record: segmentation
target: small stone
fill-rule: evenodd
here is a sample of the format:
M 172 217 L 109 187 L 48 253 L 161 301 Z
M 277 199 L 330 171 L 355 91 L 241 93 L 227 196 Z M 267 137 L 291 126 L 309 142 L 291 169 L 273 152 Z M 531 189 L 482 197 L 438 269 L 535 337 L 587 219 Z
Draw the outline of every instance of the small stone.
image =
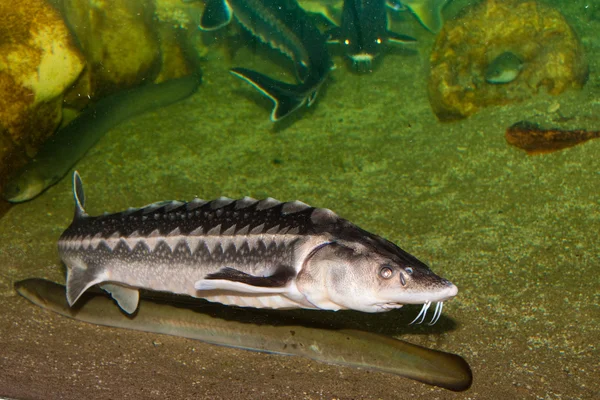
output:
M 548 107 L 547 112 L 550 113 L 556 113 L 560 108 L 560 103 L 556 102 L 554 102 Z

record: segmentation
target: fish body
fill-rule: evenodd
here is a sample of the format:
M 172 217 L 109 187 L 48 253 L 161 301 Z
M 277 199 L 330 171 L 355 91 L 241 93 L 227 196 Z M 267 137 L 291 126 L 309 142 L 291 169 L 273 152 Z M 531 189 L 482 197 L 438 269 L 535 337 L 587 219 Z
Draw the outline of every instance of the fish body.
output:
M 162 301 L 150 298 L 142 298 L 140 308 L 134 317 L 127 316 L 115 308 L 111 299 L 99 293 L 85 293 L 81 307 L 71 308 L 65 298 L 65 286 L 41 279 L 28 279 L 16 283 L 15 288 L 19 294 L 40 307 L 77 320 L 101 325 L 176 336 L 199 340 L 213 344 L 269 353 L 300 356 L 322 362 L 371 369 L 394 374 L 455 391 L 461 391 L 469 388 L 472 381 L 472 373 L 468 364 L 463 358 L 457 355 L 429 349 L 382 335 L 350 329 L 337 330 L 303 326 L 293 317 L 293 324 L 282 324 L 282 317 L 280 313 L 272 324 L 259 324 L 240 321 L 240 313 L 233 313 L 223 307 L 211 307 Z M 244 310 L 244 320 L 264 319 L 265 315 L 248 314 L 248 310 Z
M 64 177 L 68 172 L 104 135 L 108 131 L 120 123 L 134 116 L 156 108 L 166 106 L 189 96 L 196 91 L 200 83 L 200 74 L 193 74 L 188 76 L 167 81 L 157 84 L 148 84 L 122 91 L 106 97 L 89 106 L 76 118 L 57 132 L 43 144 L 33 160 L 25 166 L 11 179 L 3 190 L 3 197 L 10 202 L 16 203 L 31 200 Z
M 276 121 L 282 119 L 305 104 L 312 105 L 321 87 L 333 65 L 326 44 L 326 39 L 303 9 L 293 0 L 210 0 L 202 16 L 200 27 L 206 30 L 212 30 L 226 25 L 234 15 L 239 23 L 253 35 L 269 46 L 280 51 L 293 61 L 299 84 L 290 84 L 279 81 L 245 68 L 232 68 L 231 73 L 246 81 L 275 102 L 271 115 L 271 120 Z
M 415 42 L 417 40 L 409 36 L 397 34 L 387 30 L 386 0 L 345 0 L 342 11 L 341 26 L 331 31 L 328 41 L 338 43 L 342 45 L 345 53 L 361 71 L 365 67 L 370 68 L 372 62 L 383 50 L 389 41 L 399 43 Z
M 556 128 L 544 128 L 537 124 L 527 121 L 521 121 L 514 124 L 507 129 L 505 135 L 506 141 L 513 146 L 523 149 L 530 155 L 535 155 L 544 154 L 572 147 L 593 139 L 600 138 L 600 131 L 586 130 L 581 129 L 567 130 Z
M 211 201 L 196 199 L 189 202 L 163 202 L 114 214 L 92 217 L 85 214 L 83 187 L 79 176 L 76 172 L 73 179 L 76 208 L 74 220 L 58 241 L 59 254 L 67 267 L 67 299 L 71 306 L 90 287 L 97 284 L 110 293 L 122 309 L 129 313 L 136 311 L 139 298 L 138 288 L 187 295 L 225 304 L 261 308 L 298 308 L 331 310 L 350 309 L 368 312 L 383 312 L 409 304 L 440 304 L 458 294 L 456 286 L 433 273 L 426 265 L 391 242 L 363 230 L 327 209 L 311 207 L 299 201 L 283 203 L 270 198 L 259 201 L 248 197 L 238 200 L 223 198 Z M 433 318 L 438 319 L 442 307 L 437 307 Z
M 507 51 L 494 58 L 487 67 L 485 73 L 485 78 L 488 83 L 497 84 L 502 84 L 509 83 L 515 80 L 523 68 L 523 62 L 517 55 L 511 52 Z

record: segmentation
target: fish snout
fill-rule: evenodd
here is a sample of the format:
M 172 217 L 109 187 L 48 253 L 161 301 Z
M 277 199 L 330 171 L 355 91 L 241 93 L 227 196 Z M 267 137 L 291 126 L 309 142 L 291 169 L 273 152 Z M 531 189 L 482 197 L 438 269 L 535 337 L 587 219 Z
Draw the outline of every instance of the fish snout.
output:
M 436 301 L 441 302 L 449 300 L 456 296 L 458 293 L 458 287 L 448 280 L 443 278 L 442 277 L 441 282 L 443 286 L 439 293 L 440 297 L 439 299 L 433 301 Z
M 357 54 L 350 55 L 352 61 L 353 67 L 358 73 L 365 73 L 372 72 L 372 65 L 374 57 L 372 54 L 366 53 L 361 53 Z

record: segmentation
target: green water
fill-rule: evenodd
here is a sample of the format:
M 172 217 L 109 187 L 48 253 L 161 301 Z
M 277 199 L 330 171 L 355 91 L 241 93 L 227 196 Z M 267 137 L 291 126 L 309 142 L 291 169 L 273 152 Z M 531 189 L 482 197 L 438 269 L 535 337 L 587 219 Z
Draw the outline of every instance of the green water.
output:
M 305 360 L 220 348 L 188 340 L 91 326 L 48 314 L 17 297 L 11 286 L 17 280 L 39 276 L 63 283 L 64 272 L 56 251 L 56 239 L 72 220 L 73 208 L 70 180 L 65 179 L 34 200 L 12 208 L 0 220 L 0 371 L 0 394 L 18 398 L 81 398 L 118 398 L 126 395 L 143 398 L 250 398 L 355 399 L 454 398 L 591 399 L 600 396 L 599 316 L 600 140 L 542 156 L 529 156 L 504 142 L 505 129 L 517 121 L 536 119 L 554 125 L 600 130 L 600 81 L 596 71 L 600 66 L 600 8 L 591 1 L 551 2 L 566 16 L 583 43 L 591 73 L 584 89 L 552 97 L 543 93 L 524 103 L 488 108 L 464 120 L 448 124 L 439 123 L 431 110 L 427 94 L 428 57 L 436 37 L 422 28 L 414 18 L 405 15 L 404 32 L 418 38 L 416 52 L 390 51 L 381 58 L 371 74 L 356 74 L 339 54 L 333 56 L 336 67 L 320 92 L 315 104 L 274 125 L 269 119 L 271 102 L 227 72 L 232 66 L 243 66 L 276 76 L 287 64 L 274 65 L 266 48 L 256 53 L 242 42 L 230 59 L 215 51 L 200 63 L 205 81 L 196 94 L 185 101 L 132 119 L 112 130 L 76 165 L 86 184 L 87 210 L 91 215 L 141 206 L 158 200 L 251 196 L 303 201 L 314 206 L 327 207 L 365 229 L 394 241 L 460 287 L 458 297 L 445 304 L 443 316 L 436 326 L 407 326 L 420 308 L 408 307 L 382 315 L 348 313 L 348 318 L 368 330 L 393 334 L 417 344 L 459 354 L 469 361 L 475 375 L 472 389 L 459 395 L 386 374 L 319 364 Z M 444 9 L 447 19 L 458 13 L 468 2 L 455 0 Z

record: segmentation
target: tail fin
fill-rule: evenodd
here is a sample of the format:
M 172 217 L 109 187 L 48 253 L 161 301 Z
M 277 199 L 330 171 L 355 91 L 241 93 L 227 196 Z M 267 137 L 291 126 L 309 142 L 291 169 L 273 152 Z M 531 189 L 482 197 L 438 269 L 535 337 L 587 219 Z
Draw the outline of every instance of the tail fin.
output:
M 254 71 L 243 68 L 232 68 L 231 73 L 249 83 L 266 96 L 273 100 L 275 104 L 271 114 L 271 121 L 277 121 L 287 116 L 300 107 L 306 102 L 307 98 L 301 91 L 298 85 L 294 85 L 281 82 Z
M 80 219 L 88 216 L 84 209 L 85 201 L 85 197 L 82 180 L 78 172 L 76 170 L 73 175 L 73 192 L 75 203 L 75 211 L 74 220 Z
M 441 29 L 444 23 L 442 13 L 442 8 L 447 4 L 446 0 L 405 0 L 401 3 L 408 8 L 417 18 L 424 27 L 433 33 L 438 33 Z
M 210 31 L 218 29 L 227 25 L 231 21 L 233 12 L 226 0 L 209 0 L 205 2 L 205 7 L 201 17 L 200 28 L 201 30 Z

